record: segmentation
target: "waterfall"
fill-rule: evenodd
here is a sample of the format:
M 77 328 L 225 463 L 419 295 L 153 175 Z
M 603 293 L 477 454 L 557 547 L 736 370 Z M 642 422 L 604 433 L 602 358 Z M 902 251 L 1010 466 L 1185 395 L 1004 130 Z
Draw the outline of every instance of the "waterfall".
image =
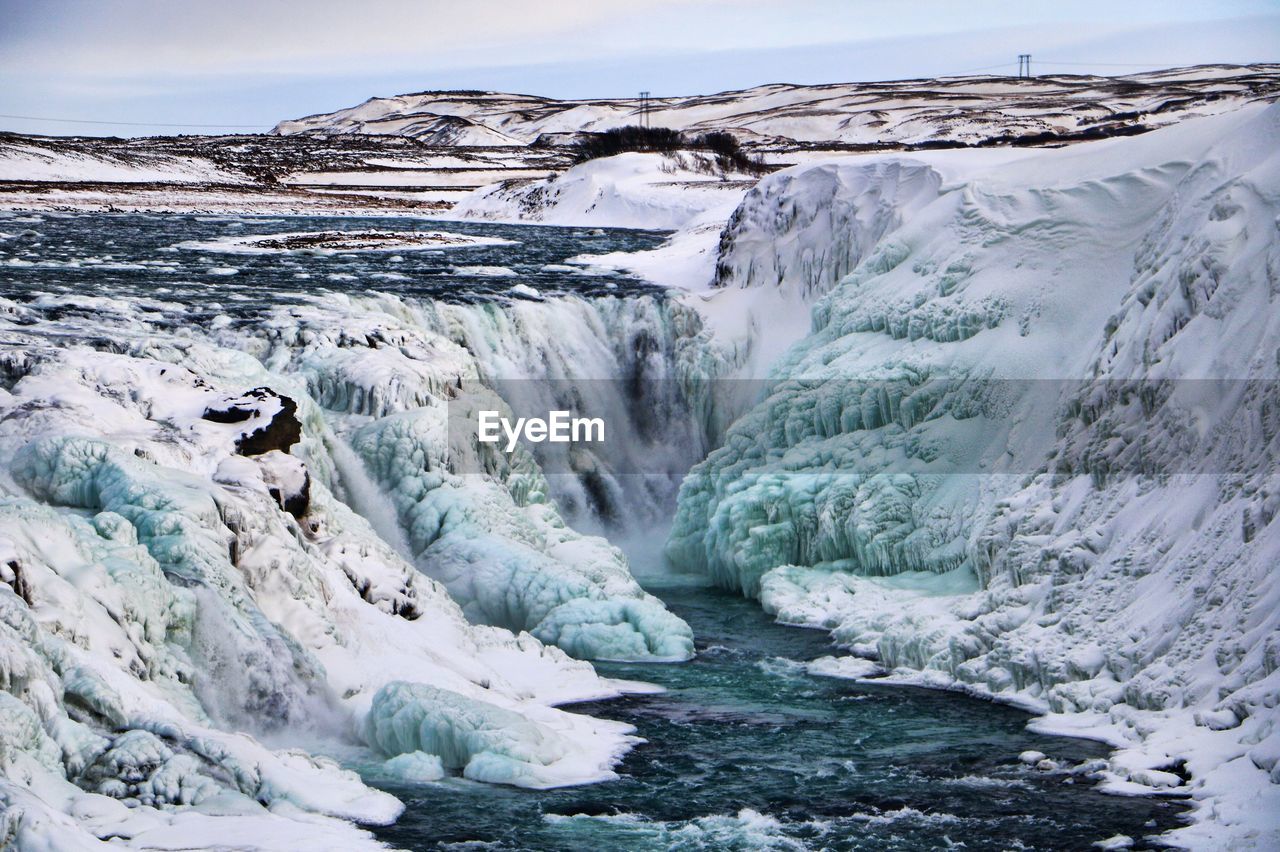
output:
M 398 520 L 397 511 L 389 495 L 374 482 L 361 460 L 344 438 L 335 434 L 328 448 L 338 475 L 337 487 L 340 492 L 339 497 L 351 508 L 367 520 L 381 539 L 392 547 L 410 563 L 415 560 L 412 548 Z
M 682 476 L 718 443 L 715 424 L 725 420 L 716 409 L 712 381 L 726 368 L 726 358 L 715 349 L 696 312 L 676 300 L 648 295 L 589 299 L 569 296 L 543 302 L 489 303 L 457 305 L 433 301 L 390 303 L 382 296 L 364 302 L 369 309 L 394 313 L 432 335 L 444 337 L 469 352 L 479 376 L 519 416 L 545 417 L 551 410 L 568 410 L 579 416 L 603 419 L 607 438 L 600 446 L 543 443 L 530 446 L 550 484 L 555 502 L 572 526 L 610 533 L 646 528 L 669 517 Z

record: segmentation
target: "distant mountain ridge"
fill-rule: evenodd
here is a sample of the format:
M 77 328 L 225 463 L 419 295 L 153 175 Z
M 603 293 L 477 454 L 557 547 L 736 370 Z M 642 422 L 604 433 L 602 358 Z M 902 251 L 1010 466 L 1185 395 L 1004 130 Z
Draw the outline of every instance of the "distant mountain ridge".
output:
M 1048 75 L 1025 78 L 990 75 L 878 82 L 811 85 L 773 84 L 709 95 L 651 99 L 648 123 L 683 130 L 728 130 L 748 144 L 763 147 L 824 144 L 855 145 L 969 145 L 1109 136 L 1152 129 L 1190 116 L 1228 112 L 1247 102 L 1280 97 L 1280 64 L 1204 65 L 1122 76 Z M 428 144 L 471 146 L 517 146 L 535 143 L 541 136 L 603 130 L 640 122 L 639 98 L 569 100 L 492 92 L 430 91 L 371 99 L 351 108 L 280 122 L 273 134 L 361 134 L 407 136 Z

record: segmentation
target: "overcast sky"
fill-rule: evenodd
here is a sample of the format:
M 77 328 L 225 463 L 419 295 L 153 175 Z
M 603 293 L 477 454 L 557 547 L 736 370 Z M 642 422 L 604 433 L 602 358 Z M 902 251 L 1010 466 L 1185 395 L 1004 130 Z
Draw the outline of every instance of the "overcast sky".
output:
M 1280 61 L 1280 0 L 1061 0 L 1057 2 L 978 0 L 504 0 L 0 0 L 0 114 L 140 124 L 144 126 L 63 123 L 0 116 L 0 129 L 36 133 L 103 133 L 216 132 L 158 126 L 188 123 L 266 130 L 279 120 L 348 106 L 373 96 L 443 88 L 491 89 L 563 97 L 629 96 L 644 88 L 657 95 L 705 93 L 779 81 L 805 83 L 893 79 L 963 73 L 998 65 L 992 72 L 1016 72 L 1016 53 L 1033 53 L 1034 71 L 1121 74 L 1153 67 L 1210 62 Z

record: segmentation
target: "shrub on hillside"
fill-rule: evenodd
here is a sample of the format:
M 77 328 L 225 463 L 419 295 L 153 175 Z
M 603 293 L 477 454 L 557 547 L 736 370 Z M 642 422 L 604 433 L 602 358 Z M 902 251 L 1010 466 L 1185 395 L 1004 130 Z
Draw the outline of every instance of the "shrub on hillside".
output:
M 651 128 L 631 125 L 595 133 L 584 134 L 573 146 L 576 162 L 582 162 L 629 152 L 655 152 L 664 153 L 682 150 L 702 150 L 714 154 L 721 170 L 761 173 L 765 169 L 762 162 L 743 151 L 740 144 L 732 134 L 722 131 L 713 131 L 703 134 L 685 134 L 671 128 L 659 127 Z

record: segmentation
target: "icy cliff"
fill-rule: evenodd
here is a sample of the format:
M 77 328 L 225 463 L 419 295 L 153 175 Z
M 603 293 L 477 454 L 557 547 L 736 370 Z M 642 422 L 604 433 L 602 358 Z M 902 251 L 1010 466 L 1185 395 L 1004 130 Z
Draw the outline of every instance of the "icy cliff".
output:
M 1280 107 L 1267 105 L 1126 139 L 1029 154 L 997 151 L 861 157 L 780 172 L 750 193 L 724 233 L 717 280 L 726 289 L 768 290 L 799 305 L 815 297 L 812 332 L 775 364 L 764 399 L 731 427 L 723 444 L 686 478 L 667 552 L 673 561 L 754 597 L 784 621 L 829 629 L 841 644 L 911 680 L 1001 697 L 1046 713 L 1050 726 L 1109 739 L 1121 747 L 1112 761 L 1115 787 L 1190 793 L 1202 822 L 1179 833 L 1181 842 L 1271 847 L 1280 839 L 1280 636 L 1278 428 L 1280 355 L 1280 155 Z
M 719 287 L 784 286 L 805 300 L 824 293 L 853 269 L 889 233 L 918 210 L 936 199 L 942 177 L 925 163 L 888 160 L 870 165 L 837 161 L 799 170 L 788 170 L 755 186 L 734 212 L 721 236 L 714 284 Z

